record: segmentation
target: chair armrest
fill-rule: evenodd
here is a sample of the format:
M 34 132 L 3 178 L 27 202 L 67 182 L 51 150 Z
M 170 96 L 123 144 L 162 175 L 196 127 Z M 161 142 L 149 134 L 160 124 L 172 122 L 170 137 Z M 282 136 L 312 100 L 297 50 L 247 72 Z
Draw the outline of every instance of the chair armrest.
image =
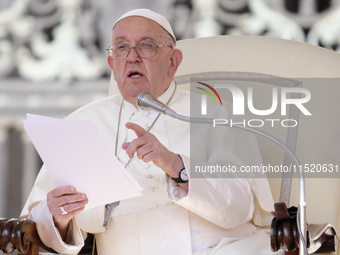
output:
M 13 218 L 12 219 L 0 218 L 0 250 L 6 254 L 10 254 L 16 250 L 19 254 L 35 255 L 39 255 L 39 247 L 40 247 L 49 252 L 56 253 L 55 251 L 49 248 L 42 243 L 39 236 L 37 231 L 35 222 L 31 220 L 27 219 L 23 219 Z

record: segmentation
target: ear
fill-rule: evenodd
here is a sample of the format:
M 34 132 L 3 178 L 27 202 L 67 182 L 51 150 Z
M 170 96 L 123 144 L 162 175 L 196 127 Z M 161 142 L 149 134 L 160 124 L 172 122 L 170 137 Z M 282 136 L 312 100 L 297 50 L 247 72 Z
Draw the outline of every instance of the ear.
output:
M 113 60 L 109 55 L 107 58 L 108 65 L 110 66 L 111 70 L 113 70 Z
M 182 51 L 178 49 L 174 49 L 172 54 L 171 61 L 168 73 L 170 76 L 174 76 L 179 66 L 182 61 L 183 57 Z

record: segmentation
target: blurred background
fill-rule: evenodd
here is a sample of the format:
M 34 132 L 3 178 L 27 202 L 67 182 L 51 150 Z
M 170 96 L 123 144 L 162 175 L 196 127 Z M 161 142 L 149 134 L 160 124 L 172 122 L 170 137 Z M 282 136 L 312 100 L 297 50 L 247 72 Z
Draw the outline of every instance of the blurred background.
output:
M 106 61 L 106 48 L 109 44 L 110 31 L 115 20 L 127 11 L 136 8 L 149 8 L 164 15 L 171 23 L 178 40 L 189 38 L 231 34 L 247 34 L 276 37 L 310 43 L 335 51 L 340 52 L 340 0 L 161 0 L 0 0 L 0 217 L 18 217 L 32 187 L 33 183 L 42 163 L 24 130 L 22 121 L 27 113 L 39 114 L 59 118 L 63 118 L 77 108 L 89 102 L 107 96 L 110 73 Z

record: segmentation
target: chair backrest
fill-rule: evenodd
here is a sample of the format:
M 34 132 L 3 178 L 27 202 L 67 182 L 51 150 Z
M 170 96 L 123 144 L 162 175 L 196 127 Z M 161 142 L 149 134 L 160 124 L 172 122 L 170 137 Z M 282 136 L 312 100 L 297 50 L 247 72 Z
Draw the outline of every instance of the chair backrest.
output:
M 296 154 L 303 164 L 333 163 L 339 162 L 340 148 L 339 143 L 333 140 L 338 136 L 337 120 L 340 119 L 338 111 L 339 105 L 340 86 L 336 86 L 330 79 L 340 78 L 340 54 L 309 44 L 287 40 L 257 36 L 218 36 L 216 37 L 197 38 L 178 41 L 177 47 L 183 51 L 184 59 L 177 72 L 175 80 L 180 83 L 184 83 L 185 77 L 195 76 L 208 73 L 213 78 L 215 74 L 220 75 L 222 71 L 228 74 L 241 74 L 248 73 L 264 75 L 270 75 L 293 80 L 306 79 L 318 80 L 325 79 L 325 86 L 311 82 L 303 83 L 303 87 L 311 91 L 312 99 L 307 105 L 313 116 L 309 118 L 300 115 L 299 122 Z M 340 196 L 340 187 L 339 179 L 321 178 L 307 178 L 306 182 L 307 204 L 307 221 L 315 223 L 330 223 L 337 227 Z M 262 152 L 265 158 L 269 163 L 278 164 L 283 161 L 281 149 L 275 150 L 271 147 L 266 148 Z M 269 181 L 275 201 L 279 200 L 281 180 L 277 178 L 270 178 Z M 299 200 L 299 183 L 295 177 L 292 184 L 291 205 L 297 205 Z M 110 94 L 117 93 L 116 84 L 111 78 Z M 278 133 L 273 135 L 284 141 L 287 134 Z M 324 209 L 320 215 L 320 208 Z M 182 86 L 187 89 L 189 85 Z

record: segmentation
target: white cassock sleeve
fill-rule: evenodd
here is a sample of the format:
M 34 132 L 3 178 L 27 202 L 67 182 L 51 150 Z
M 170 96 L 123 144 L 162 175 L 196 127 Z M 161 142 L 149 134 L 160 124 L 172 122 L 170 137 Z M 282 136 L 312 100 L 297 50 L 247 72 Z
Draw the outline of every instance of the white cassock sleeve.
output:
M 189 173 L 189 189 L 188 193 L 182 189 L 167 175 L 167 185 L 168 195 L 171 200 L 192 212 L 209 221 L 223 228 L 228 229 L 234 228 L 252 219 L 255 206 L 255 203 L 252 191 L 249 184 L 245 179 L 239 178 L 191 178 Z M 189 159 L 183 157 L 187 170 Z
M 51 213 L 50 213 L 45 200 L 34 207 L 29 215 L 29 219 L 33 220 L 36 224 L 39 235 L 42 241 L 46 246 L 51 247 L 59 253 L 64 254 L 78 254 L 84 244 L 83 236 L 75 220 L 71 220 L 67 234 L 66 241 L 64 242 L 54 224 Z
M 269 225 L 272 218 L 270 211 L 272 211 L 273 202 L 268 183 L 266 179 L 256 179 L 250 180 L 239 178 L 191 178 L 189 173 L 189 191 L 187 192 L 181 188 L 167 175 L 166 182 L 168 196 L 171 200 L 190 211 L 211 222 L 223 228 L 227 229 L 236 227 L 248 221 L 252 220 L 256 225 L 263 226 Z M 190 159 L 182 156 L 186 169 L 190 169 Z

